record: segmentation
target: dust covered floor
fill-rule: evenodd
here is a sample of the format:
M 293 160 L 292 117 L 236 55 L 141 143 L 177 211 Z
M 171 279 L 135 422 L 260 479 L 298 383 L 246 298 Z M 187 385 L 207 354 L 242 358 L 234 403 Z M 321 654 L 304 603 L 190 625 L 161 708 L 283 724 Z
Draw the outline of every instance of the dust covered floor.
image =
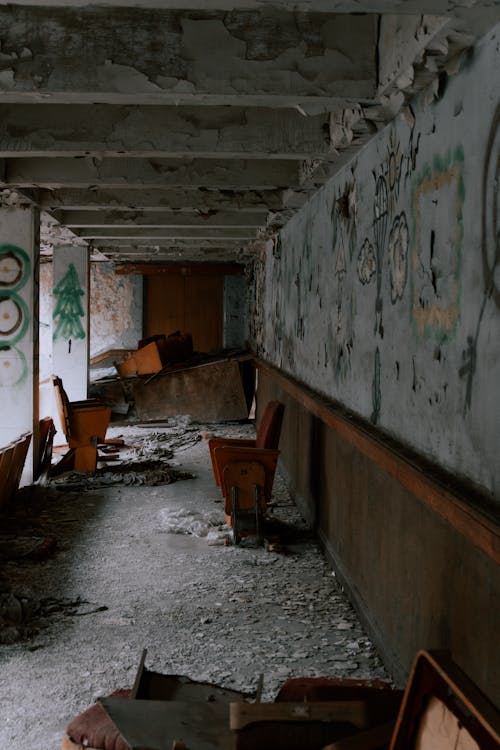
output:
M 212 477 L 207 444 L 200 433 L 214 431 L 214 425 L 202 426 L 179 420 L 164 427 L 112 428 L 111 433 L 135 445 L 129 461 L 152 461 L 188 475 L 168 484 L 155 484 L 169 479 L 164 476 L 127 472 L 118 481 L 106 472 L 89 481 L 73 474 L 48 486 L 24 489 L 13 518 L 3 520 L 0 544 L 0 638 L 5 642 L 0 645 L 1 750 L 57 750 L 67 722 L 101 696 L 132 684 L 142 649 L 148 647 L 147 668 L 246 691 L 255 690 L 260 672 L 264 674 L 264 700 L 270 700 L 287 676 L 387 677 L 380 661 L 278 476 L 275 482 L 274 516 L 293 528 L 279 554 L 249 544 L 224 546 L 222 505 Z M 240 437 L 249 436 L 250 426 L 221 426 L 220 433 Z

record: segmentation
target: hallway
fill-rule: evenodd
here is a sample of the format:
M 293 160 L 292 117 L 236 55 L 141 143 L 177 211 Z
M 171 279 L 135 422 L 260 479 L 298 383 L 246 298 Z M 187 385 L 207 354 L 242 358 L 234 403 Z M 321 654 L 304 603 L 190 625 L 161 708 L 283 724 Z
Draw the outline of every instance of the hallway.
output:
M 166 524 L 182 520 L 188 511 L 222 523 L 222 509 L 211 473 L 207 442 L 199 437 L 204 432 L 221 432 L 241 437 L 252 433 L 252 425 L 202 425 L 171 421 L 170 426 L 112 428 L 111 436 L 123 435 L 127 444 L 155 442 L 166 457 L 174 446 L 171 467 L 196 477 L 158 486 L 116 485 L 86 489 L 54 482 L 47 488 L 34 487 L 31 499 L 25 494 L 26 514 L 20 501 L 15 521 L 19 534 L 56 539 L 55 553 L 44 560 L 17 559 L 6 562 L 2 572 L 13 593 L 40 602 L 40 609 L 26 624 L 27 637 L 17 643 L 0 645 L 0 688 L 3 720 L 0 727 L 0 748 L 12 750 L 54 750 L 59 747 L 66 723 L 100 696 L 132 684 L 142 648 L 148 648 L 147 667 L 160 672 L 187 675 L 195 679 L 250 692 L 255 690 L 260 672 L 264 674 L 264 700 L 270 700 L 287 676 L 387 677 L 380 660 L 288 494 L 281 478 L 276 477 L 273 516 L 294 526 L 279 553 L 247 544 L 225 546 L 214 532 L 211 538 L 168 533 Z

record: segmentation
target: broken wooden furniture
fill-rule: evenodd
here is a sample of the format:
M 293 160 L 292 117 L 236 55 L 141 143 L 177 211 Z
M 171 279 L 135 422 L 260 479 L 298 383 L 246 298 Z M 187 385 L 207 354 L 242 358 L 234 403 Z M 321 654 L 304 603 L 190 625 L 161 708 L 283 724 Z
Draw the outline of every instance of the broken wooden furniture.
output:
M 322 750 L 377 750 L 388 748 L 392 750 L 458 750 L 500 750 L 500 713 L 485 697 L 451 659 L 447 652 L 420 651 L 414 661 L 394 730 L 388 734 L 388 728 L 381 726 L 329 744 Z
M 360 730 L 377 726 L 382 722 L 389 722 L 393 725 L 404 693 L 400 690 L 394 690 L 385 682 L 378 680 L 361 680 L 318 678 L 294 678 L 286 681 L 278 693 L 275 703 L 230 704 L 230 725 L 235 734 L 235 750 L 261 750 L 266 747 L 275 750 L 321 750 L 325 744 L 336 739 L 356 735 Z
M 122 750 L 187 748 L 195 750 L 388 750 L 500 750 L 500 715 L 446 653 L 422 651 L 417 654 L 404 695 L 381 681 L 315 678 L 297 678 L 289 680 L 283 685 L 274 703 L 247 703 L 237 696 L 237 702 L 231 700 L 231 691 L 191 682 L 183 678 L 165 676 L 146 671 L 142 660 L 132 694 L 121 692 L 105 699 L 68 724 L 68 735 L 63 741 L 62 750 Z
M 196 750 L 233 750 L 246 747 L 261 750 L 315 750 L 334 738 L 358 731 L 359 727 L 371 726 L 375 722 L 396 717 L 403 693 L 380 680 L 355 680 L 318 678 L 290 679 L 285 682 L 273 704 L 249 703 L 251 696 L 211 685 L 194 682 L 184 677 L 163 675 L 147 670 L 144 665 L 144 651 L 132 691 L 117 691 L 69 722 L 61 750 L 136 750 L 170 750 L 174 748 Z
M 12 499 L 19 486 L 23 470 L 30 444 L 32 435 L 30 432 L 26 432 L 4 447 L 0 449 L 0 507 L 7 505 Z
M 160 371 L 169 364 L 174 364 L 188 360 L 193 355 L 193 341 L 190 333 L 183 334 L 178 331 L 168 336 L 160 335 L 150 337 L 139 342 L 137 350 L 129 352 L 123 360 L 115 364 L 117 371 L 121 377 L 152 374 Z
M 211 360 L 202 364 L 163 371 L 145 380 L 134 381 L 134 399 L 138 418 L 142 421 L 167 419 L 173 416 L 188 415 L 194 420 L 203 421 L 239 420 L 248 418 L 248 408 L 241 371 L 241 357 Z
M 53 441 L 56 431 L 52 417 L 43 417 L 39 423 L 39 434 L 38 438 L 39 442 L 38 460 L 35 469 L 34 476 L 35 480 L 39 480 L 43 483 L 47 480 L 50 473 L 53 448 Z
M 270 401 L 264 411 L 255 440 L 246 440 L 222 438 L 212 438 L 209 442 L 209 447 L 215 481 L 220 488 L 224 499 L 224 511 L 228 525 L 232 528 L 235 544 L 242 536 L 254 534 L 261 537 L 264 513 L 267 503 L 271 497 L 274 478 L 279 452 L 278 447 L 285 405 L 277 401 Z
M 156 717 L 156 713 L 165 714 L 167 725 L 165 732 L 173 731 L 174 722 L 171 717 L 174 711 L 179 719 L 179 708 L 192 717 L 193 707 L 201 704 L 205 714 L 209 714 L 209 723 L 214 714 L 214 705 L 223 706 L 219 710 L 223 715 L 224 733 L 231 742 L 231 736 L 227 719 L 229 711 L 228 704 L 232 701 L 243 701 L 247 696 L 243 693 L 204 683 L 196 682 L 186 677 L 161 674 L 147 669 L 145 665 L 146 650 L 144 650 L 140 662 L 132 690 L 116 690 L 109 698 L 103 699 L 69 722 L 62 743 L 62 750 L 129 750 L 131 746 L 127 740 L 134 739 L 129 733 L 142 733 L 142 739 L 148 743 L 147 747 L 154 746 L 156 734 L 163 719 Z M 159 745 L 171 750 L 173 743 Z M 148 708 L 153 712 L 153 718 L 148 712 Z M 118 727 L 123 728 L 123 734 Z
M 59 377 L 53 375 L 52 379 L 60 421 L 68 444 L 69 450 L 58 465 L 58 469 L 73 469 L 77 471 L 89 473 L 95 471 L 97 465 L 98 451 L 98 443 L 105 443 L 105 437 L 111 414 L 111 409 L 105 405 L 98 399 L 92 399 L 70 402 Z

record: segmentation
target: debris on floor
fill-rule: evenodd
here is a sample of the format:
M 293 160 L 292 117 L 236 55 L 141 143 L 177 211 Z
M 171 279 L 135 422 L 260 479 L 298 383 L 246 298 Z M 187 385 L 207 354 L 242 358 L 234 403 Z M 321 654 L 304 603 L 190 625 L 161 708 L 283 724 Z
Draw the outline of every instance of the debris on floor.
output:
M 160 526 L 166 533 L 179 534 L 191 534 L 198 537 L 207 537 L 211 531 L 221 532 L 224 525 L 224 519 L 221 512 L 213 511 L 204 512 L 190 511 L 182 509 L 178 510 L 171 510 L 164 508 L 159 511 Z
M 200 440 L 200 432 L 219 433 L 218 424 L 197 425 L 180 420 L 180 424 L 112 428 L 112 434 L 121 435 L 128 445 L 152 444 L 175 451 L 169 465 L 196 478 L 157 486 L 113 484 L 84 491 L 72 487 L 28 487 L 3 526 L 4 535 L 57 540 L 52 553 L 38 560 L 27 554 L 2 561 L 0 592 L 30 602 L 21 624 L 8 620 L 13 642 L 0 644 L 0 692 L 2 699 L 0 746 L 16 750 L 50 750 L 60 746 L 66 723 L 93 703 L 98 696 L 109 695 L 116 687 L 132 685 L 140 653 L 146 645 L 150 668 L 165 674 L 174 674 L 244 692 L 253 692 L 260 673 L 265 673 L 262 700 L 271 700 L 284 680 L 293 676 L 387 678 L 379 657 L 323 557 L 306 523 L 291 501 L 282 476 L 276 474 L 271 515 L 280 531 L 287 530 L 283 541 L 287 554 L 272 554 L 263 547 L 225 545 L 216 524 L 203 536 L 164 533 L 160 514 L 198 514 L 203 518 L 222 518 L 220 494 L 214 484 L 206 440 Z M 236 437 L 252 437 L 252 425 L 223 425 L 224 433 Z M 6 611 L 19 620 L 19 606 L 6 597 Z M 152 438 L 153 433 L 165 434 L 169 439 Z
M 192 479 L 193 475 L 187 472 L 183 472 L 173 468 L 160 461 L 132 462 L 110 466 L 100 467 L 92 474 L 85 474 L 78 472 L 72 472 L 53 479 L 52 484 L 59 489 L 74 489 L 83 490 L 100 488 L 117 484 L 132 486 L 142 485 L 147 486 L 156 486 L 170 483 L 185 479 Z

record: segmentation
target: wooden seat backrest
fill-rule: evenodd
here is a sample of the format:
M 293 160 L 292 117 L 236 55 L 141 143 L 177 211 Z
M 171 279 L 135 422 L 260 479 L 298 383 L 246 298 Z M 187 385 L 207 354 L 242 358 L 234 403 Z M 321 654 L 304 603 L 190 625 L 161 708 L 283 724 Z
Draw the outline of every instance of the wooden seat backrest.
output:
M 70 413 L 71 411 L 70 402 L 63 386 L 62 380 L 57 375 L 52 375 L 51 377 L 53 384 L 55 393 L 56 403 L 59 414 L 61 425 L 68 440 L 71 435 Z
M 436 651 L 421 651 L 416 655 L 389 750 L 407 750 L 411 748 L 418 750 L 453 750 L 457 748 L 479 748 L 483 750 L 497 750 L 500 746 L 500 714 L 495 708 L 451 659 L 449 653 Z
M 278 447 L 284 411 L 284 405 L 278 401 L 270 401 L 267 405 L 264 411 L 259 427 L 256 438 L 256 448 L 263 448 L 276 450 Z

